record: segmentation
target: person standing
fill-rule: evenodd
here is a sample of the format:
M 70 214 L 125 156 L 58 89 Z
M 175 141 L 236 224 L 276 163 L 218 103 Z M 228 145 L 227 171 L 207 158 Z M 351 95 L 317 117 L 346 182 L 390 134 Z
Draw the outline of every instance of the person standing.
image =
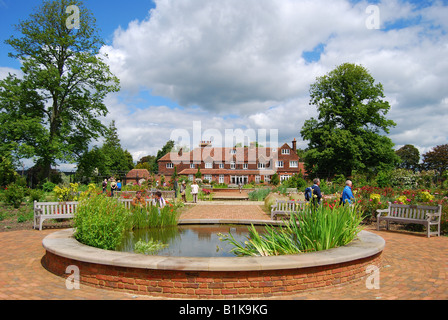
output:
M 175 199 L 177 199 L 178 191 L 178 180 L 176 177 L 173 182 L 173 187 L 175 195 Z
M 117 188 L 117 184 L 114 179 L 113 181 L 112 179 L 111 188 L 111 197 L 114 197 L 114 192 Z
M 185 204 L 186 200 L 186 182 L 184 181 L 183 180 L 180 188 L 180 192 L 182 197 L 182 200 Z
M 322 198 L 322 196 L 320 188 L 320 180 L 319 178 L 315 178 L 313 181 L 313 186 L 311 187 L 313 191 L 312 194 L 312 200 L 313 204 L 317 206 L 321 204 L 320 203 Z
M 121 191 L 122 187 L 122 184 L 120 180 L 118 180 L 117 183 L 117 191 Z
M 196 203 L 197 203 L 198 191 L 199 193 L 199 187 L 196 181 L 194 179 L 193 182 L 191 186 L 191 193 L 193 197 L 193 202 Z
M 105 180 L 102 182 L 102 187 L 103 193 L 106 193 L 107 189 L 107 179 L 103 179 Z
M 352 182 L 351 180 L 347 180 L 346 183 L 346 185 L 343 191 L 341 200 L 344 205 L 347 203 L 350 204 L 352 204 L 354 200 L 354 196 L 352 190 Z

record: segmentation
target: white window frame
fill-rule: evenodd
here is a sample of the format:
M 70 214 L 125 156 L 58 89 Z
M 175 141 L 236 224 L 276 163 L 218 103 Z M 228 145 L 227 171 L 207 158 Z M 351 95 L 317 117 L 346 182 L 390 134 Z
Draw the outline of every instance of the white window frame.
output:
M 230 164 L 230 169 L 234 170 L 235 168 L 236 170 L 236 165 L 235 161 L 232 161 Z
M 193 181 L 194 179 L 194 175 L 189 175 L 189 181 Z
M 190 169 L 195 169 L 195 164 L 193 163 L 190 164 Z
M 224 169 L 224 164 L 222 163 L 219 164 L 219 169 Z
M 289 167 L 292 168 L 298 168 L 298 161 L 290 161 Z
M 243 169 L 246 170 L 248 169 L 248 163 L 243 163 Z
M 255 183 L 260 183 L 261 179 L 261 176 L 260 175 L 256 175 L 255 178 Z
M 290 153 L 290 149 L 281 149 L 281 154 L 284 155 L 289 155 Z
M 167 169 L 174 169 L 174 164 L 172 163 L 167 163 L 166 166 Z
M 264 163 L 259 162 L 257 166 L 258 169 L 266 169 L 266 164 Z
M 209 180 L 207 181 L 211 182 L 213 178 L 212 175 L 207 174 L 209 175 L 204 175 L 204 180 Z
M 220 184 L 224 184 L 224 175 L 219 175 L 219 182 Z
M 276 167 L 279 168 L 283 168 L 284 166 L 284 162 L 281 160 L 280 160 L 276 162 Z
M 214 163 L 209 162 L 205 163 L 205 169 L 213 169 L 213 164 Z

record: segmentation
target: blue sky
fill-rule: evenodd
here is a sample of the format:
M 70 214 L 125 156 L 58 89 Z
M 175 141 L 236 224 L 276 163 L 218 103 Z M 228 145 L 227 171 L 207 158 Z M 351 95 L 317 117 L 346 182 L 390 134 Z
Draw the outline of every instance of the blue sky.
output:
M 315 106 L 309 106 L 309 88 L 316 78 L 329 72 L 341 63 L 350 62 L 360 64 L 367 68 L 375 79 L 383 84 L 386 97 L 392 107 L 387 117 L 398 123 L 389 135 L 398 148 L 405 144 L 413 144 L 423 153 L 438 145 L 448 143 L 448 129 L 445 123 L 448 118 L 448 63 L 446 58 L 448 54 L 448 1 L 415 1 L 393 0 L 384 1 L 314 0 L 138 0 L 122 1 L 88 0 L 84 3 L 93 12 L 106 44 L 100 52 L 108 54 L 110 69 L 121 79 L 121 92 L 107 96 L 106 104 L 110 112 L 102 121 L 106 124 L 115 120 L 123 146 L 131 152 L 136 160 L 145 155 L 156 153 L 176 130 L 192 131 L 194 122 L 200 122 L 202 131 L 213 130 L 224 134 L 225 130 L 278 130 L 279 143 L 289 142 L 296 138 L 301 149 L 308 145 L 300 136 L 300 129 L 306 119 L 316 116 Z M 14 32 L 12 25 L 27 19 L 39 1 L 33 0 L 0 0 L 0 78 L 11 72 L 19 73 L 20 63 L 8 57 L 9 47 L 2 42 Z M 373 17 L 365 9 L 374 4 L 379 12 L 379 29 L 366 28 L 367 20 Z M 190 141 L 193 147 L 198 141 Z

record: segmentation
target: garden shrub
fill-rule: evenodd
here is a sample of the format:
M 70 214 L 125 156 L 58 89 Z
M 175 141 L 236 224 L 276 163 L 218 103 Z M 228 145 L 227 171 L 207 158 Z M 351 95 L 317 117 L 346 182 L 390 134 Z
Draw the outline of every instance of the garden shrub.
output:
M 20 185 L 16 183 L 10 183 L 5 189 L 3 193 L 3 201 L 8 204 L 14 206 L 14 208 L 19 208 L 25 197 L 25 188 Z
M 108 250 L 114 250 L 121 242 L 126 229 L 129 212 L 122 203 L 113 198 L 99 194 L 88 197 L 80 201 L 77 211 L 74 218 L 74 226 L 75 230 L 74 235 L 78 241 L 86 245 Z
M 38 202 L 42 200 L 44 195 L 42 191 L 38 189 L 31 189 L 29 192 L 29 200 L 32 204 L 35 200 L 36 201 Z
M 42 186 L 42 190 L 45 192 L 52 192 L 56 186 L 57 185 L 49 181 L 46 181 Z

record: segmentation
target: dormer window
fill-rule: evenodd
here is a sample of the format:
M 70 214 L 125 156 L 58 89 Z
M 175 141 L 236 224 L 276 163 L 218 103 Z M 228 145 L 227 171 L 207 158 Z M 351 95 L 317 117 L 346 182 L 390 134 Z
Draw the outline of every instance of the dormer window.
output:
M 290 149 L 282 149 L 281 152 L 282 155 L 289 155 L 290 153 Z

